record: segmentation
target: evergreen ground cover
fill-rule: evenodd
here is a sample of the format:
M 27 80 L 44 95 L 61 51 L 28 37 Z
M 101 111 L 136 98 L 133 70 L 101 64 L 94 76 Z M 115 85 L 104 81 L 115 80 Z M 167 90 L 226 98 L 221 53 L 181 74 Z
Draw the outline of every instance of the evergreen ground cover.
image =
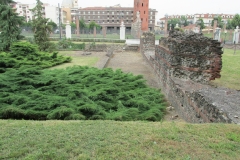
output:
M 5 53 L 7 52 L 4 52 L 0 53 L 0 73 L 1 73 L 5 72 L 7 68 L 14 68 L 16 69 L 21 67 L 22 66 L 26 66 L 30 67 L 37 66 L 43 69 L 43 68 L 47 68 L 58 65 L 64 63 L 70 62 L 71 58 L 70 57 L 58 56 L 58 52 L 49 53 L 47 52 L 41 52 L 39 51 L 37 46 L 29 43 L 27 42 L 18 42 L 11 45 L 11 52 Z
M 185 160 L 238 160 L 240 151 L 240 126 L 231 124 L 192 124 L 168 122 L 126 122 L 104 121 L 28 121 L 0 120 L 0 159 L 12 160 L 16 159 L 21 160 L 30 160 L 35 159 L 42 160 L 51 159 L 64 160 L 68 159 L 77 160 L 114 159 L 125 160 L 129 159 L 154 160 L 170 159 Z
M 40 70 L 40 68 L 36 68 L 22 67 L 17 70 L 15 69 L 8 69 L 7 72 L 0 74 L 0 119 L 22 119 L 43 120 L 47 119 L 74 120 L 91 120 L 102 119 L 126 121 L 139 120 L 160 121 L 163 117 L 165 106 L 163 95 L 160 94 L 160 91 L 148 87 L 142 77 L 143 76 L 134 76 L 131 74 L 125 74 L 120 70 L 113 71 L 112 69 L 107 69 L 101 70 L 94 68 L 76 66 L 65 70 Z

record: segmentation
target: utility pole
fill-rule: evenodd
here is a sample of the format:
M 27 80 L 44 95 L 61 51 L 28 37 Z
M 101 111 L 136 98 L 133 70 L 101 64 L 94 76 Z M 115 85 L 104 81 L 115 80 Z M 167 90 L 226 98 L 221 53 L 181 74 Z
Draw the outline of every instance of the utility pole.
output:
M 59 30 L 60 38 L 60 40 L 62 35 L 61 34 L 62 31 L 61 30 L 61 9 L 59 4 L 58 2 L 59 14 Z

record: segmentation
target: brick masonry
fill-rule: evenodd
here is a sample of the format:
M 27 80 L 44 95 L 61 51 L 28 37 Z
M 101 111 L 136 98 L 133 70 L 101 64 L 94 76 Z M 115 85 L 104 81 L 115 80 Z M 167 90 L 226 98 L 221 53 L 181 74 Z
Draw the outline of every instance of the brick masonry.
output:
M 207 84 L 216 78 L 220 78 L 220 73 L 222 65 L 222 58 L 221 60 L 222 51 L 219 43 L 216 41 L 206 37 L 200 34 L 190 33 L 187 34 L 176 31 L 171 31 L 169 37 L 161 38 L 158 46 L 153 47 L 155 37 L 153 33 L 148 32 L 144 32 L 141 37 L 140 46 L 140 51 L 147 60 L 154 70 L 159 79 L 159 83 L 163 92 L 171 105 L 176 109 L 179 115 L 188 122 L 199 123 L 233 123 L 240 124 L 240 92 L 231 90 L 224 88 L 215 88 Z

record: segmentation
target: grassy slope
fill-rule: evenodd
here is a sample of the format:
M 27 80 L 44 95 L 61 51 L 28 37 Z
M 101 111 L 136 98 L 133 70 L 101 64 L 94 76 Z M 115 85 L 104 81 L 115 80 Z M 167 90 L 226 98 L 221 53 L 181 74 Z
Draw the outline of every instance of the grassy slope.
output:
M 1 128 L 0 133 L 0 146 L 1 150 L 0 159 L 88 159 L 184 159 L 199 159 L 210 160 L 214 159 L 218 160 L 235 159 L 239 159 L 240 147 L 240 127 L 236 125 L 214 124 L 192 124 L 168 122 L 159 123 L 145 122 L 126 122 L 104 121 L 45 121 L 41 122 L 31 121 L 15 121 L 11 120 L 5 121 L 1 120 L 0 123 Z
M 240 59 L 240 50 L 237 50 L 235 56 L 234 54 L 234 50 L 232 49 L 225 49 L 222 60 L 223 62 L 223 67 L 221 73 L 221 78 L 214 81 L 213 80 L 213 84 L 217 84 L 216 85 L 225 87 L 229 88 L 236 89 L 240 90 L 240 63 L 239 65 Z
M 69 67 L 76 66 L 74 65 L 79 66 L 88 66 L 90 67 L 95 65 L 99 59 L 97 58 L 99 57 L 88 57 L 78 56 L 74 56 L 75 52 L 76 51 L 59 51 L 59 55 L 65 55 L 70 56 L 72 57 L 72 61 L 70 63 L 66 63 L 53 67 L 50 68 L 53 69 L 63 69 Z

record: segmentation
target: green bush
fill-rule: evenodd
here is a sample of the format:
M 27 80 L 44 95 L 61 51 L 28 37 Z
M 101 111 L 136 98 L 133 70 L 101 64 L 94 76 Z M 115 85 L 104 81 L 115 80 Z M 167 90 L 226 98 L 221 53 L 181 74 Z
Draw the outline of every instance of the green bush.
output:
M 70 49 L 84 50 L 85 48 L 85 43 L 80 44 L 76 44 L 74 43 L 69 39 L 63 39 L 59 41 L 57 45 L 57 48 L 62 50 L 66 49 L 70 50 L 68 49 L 72 50 Z
M 41 68 L 46 68 L 50 67 L 64 63 L 70 62 L 72 58 L 68 57 L 59 56 L 58 57 L 57 52 L 50 53 L 46 52 L 40 52 L 37 45 L 31 44 L 28 42 L 18 42 L 11 45 L 11 52 L 7 53 L 0 53 L 0 73 L 6 72 L 7 68 L 19 68 L 22 66 L 28 66 L 30 67 L 37 66 Z
M 101 70 L 94 68 L 76 66 L 62 70 L 42 70 L 38 67 L 21 67 L 18 69 L 9 69 L 4 73 L 0 74 L 0 119 L 29 119 L 38 120 L 49 119 L 72 120 L 115 120 L 126 121 L 137 120 L 160 121 L 163 117 L 165 109 L 165 103 L 164 98 L 160 91 L 152 88 L 148 88 L 142 76 L 135 76 L 132 74 L 125 74 L 120 70 L 105 69 Z

